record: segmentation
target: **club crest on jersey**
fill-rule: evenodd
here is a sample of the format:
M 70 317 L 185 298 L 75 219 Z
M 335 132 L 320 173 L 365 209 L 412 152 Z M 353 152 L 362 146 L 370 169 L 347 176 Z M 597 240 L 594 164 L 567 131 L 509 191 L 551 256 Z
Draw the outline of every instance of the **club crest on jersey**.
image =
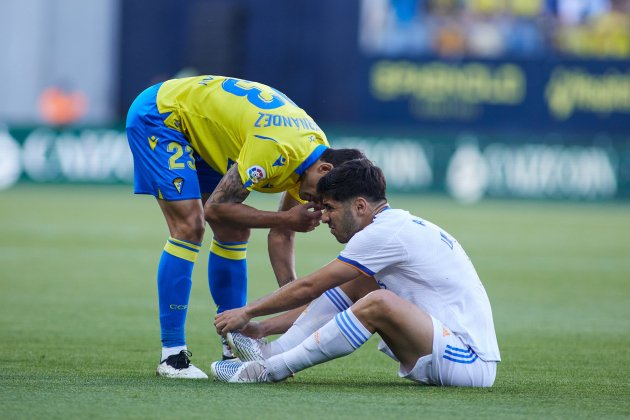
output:
M 181 194 L 183 186 L 184 180 L 183 178 L 179 177 L 177 177 L 172 181 L 179 194 Z
M 255 184 L 261 180 L 266 178 L 266 174 L 264 168 L 260 167 L 262 166 L 255 165 L 247 169 L 247 172 L 249 180 L 254 184 Z
M 284 166 L 286 163 L 286 159 L 284 156 L 280 155 L 273 164 L 272 166 Z

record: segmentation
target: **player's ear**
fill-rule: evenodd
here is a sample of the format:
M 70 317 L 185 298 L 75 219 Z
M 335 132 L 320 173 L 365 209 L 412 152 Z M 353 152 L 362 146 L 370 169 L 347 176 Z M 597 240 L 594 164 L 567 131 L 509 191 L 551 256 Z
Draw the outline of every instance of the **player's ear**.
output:
M 362 216 L 365 215 L 368 210 L 368 206 L 366 200 L 362 197 L 356 197 L 354 201 L 354 206 L 358 216 Z
M 320 161 L 318 166 L 317 169 L 318 173 L 319 173 L 322 175 L 324 175 L 333 169 L 333 165 L 327 162 Z

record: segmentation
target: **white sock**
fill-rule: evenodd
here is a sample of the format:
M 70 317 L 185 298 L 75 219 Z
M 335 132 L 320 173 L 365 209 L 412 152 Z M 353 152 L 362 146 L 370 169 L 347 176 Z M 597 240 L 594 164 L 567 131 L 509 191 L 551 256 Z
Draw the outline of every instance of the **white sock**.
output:
M 294 373 L 323 362 L 347 355 L 352 352 L 368 340 L 372 335 L 354 315 L 350 308 L 338 314 L 299 345 L 288 351 L 267 359 L 265 363 L 269 373 L 269 378 L 273 381 L 279 381 Z
M 288 351 L 301 343 L 315 331 L 324 325 L 338 313 L 350 307 L 353 303 L 348 296 L 338 287 L 326 291 L 309 305 L 287 332 L 277 339 L 267 344 L 263 349 L 263 355 L 266 359 L 272 356 Z
M 183 350 L 187 350 L 187 346 L 178 346 L 174 347 L 162 347 L 162 356 L 161 361 L 165 360 L 167 358 L 172 355 L 177 354 L 178 354 Z

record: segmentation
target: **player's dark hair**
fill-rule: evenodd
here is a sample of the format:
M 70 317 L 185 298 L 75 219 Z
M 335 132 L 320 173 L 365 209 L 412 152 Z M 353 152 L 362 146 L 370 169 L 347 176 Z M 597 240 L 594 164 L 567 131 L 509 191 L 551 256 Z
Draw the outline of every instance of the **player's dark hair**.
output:
M 319 180 L 317 187 L 318 194 L 332 199 L 336 201 L 343 201 L 360 196 L 371 202 L 375 202 L 386 200 L 386 181 L 384 176 L 382 170 L 367 159 L 363 158 L 348 161 L 340 165 L 335 167 Z
M 352 149 L 348 148 L 340 149 L 327 148 L 321 156 L 320 159 L 324 162 L 329 163 L 336 167 L 348 161 L 356 159 L 366 159 L 365 155 L 358 149 Z

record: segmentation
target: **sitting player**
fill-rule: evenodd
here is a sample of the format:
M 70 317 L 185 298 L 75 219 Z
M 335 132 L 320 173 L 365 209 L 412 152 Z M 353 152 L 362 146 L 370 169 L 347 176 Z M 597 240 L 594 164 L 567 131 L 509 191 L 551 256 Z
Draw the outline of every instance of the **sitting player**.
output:
M 493 385 L 500 356 L 488 297 L 470 260 L 458 242 L 436 225 L 402 210 L 390 209 L 385 198 L 385 180 L 380 169 L 363 159 L 347 162 L 332 170 L 319 181 L 317 189 L 322 198 L 324 210 L 322 218 L 338 241 L 347 245 L 338 258 L 314 273 L 291 283 L 242 308 L 230 310 L 217 315 L 214 324 L 220 334 L 229 335 L 237 354 L 248 361 L 220 361 L 212 364 L 212 372 L 218 380 L 226 382 L 276 382 L 314 365 L 351 353 L 377 332 L 382 339 L 381 349 L 400 363 L 399 376 L 425 384 L 448 386 L 488 387 Z M 282 345 L 261 346 L 259 342 L 232 331 L 242 329 L 256 330 L 248 324 L 251 318 L 297 308 L 311 301 L 311 306 L 279 340 Z M 374 291 L 374 279 L 380 288 Z

